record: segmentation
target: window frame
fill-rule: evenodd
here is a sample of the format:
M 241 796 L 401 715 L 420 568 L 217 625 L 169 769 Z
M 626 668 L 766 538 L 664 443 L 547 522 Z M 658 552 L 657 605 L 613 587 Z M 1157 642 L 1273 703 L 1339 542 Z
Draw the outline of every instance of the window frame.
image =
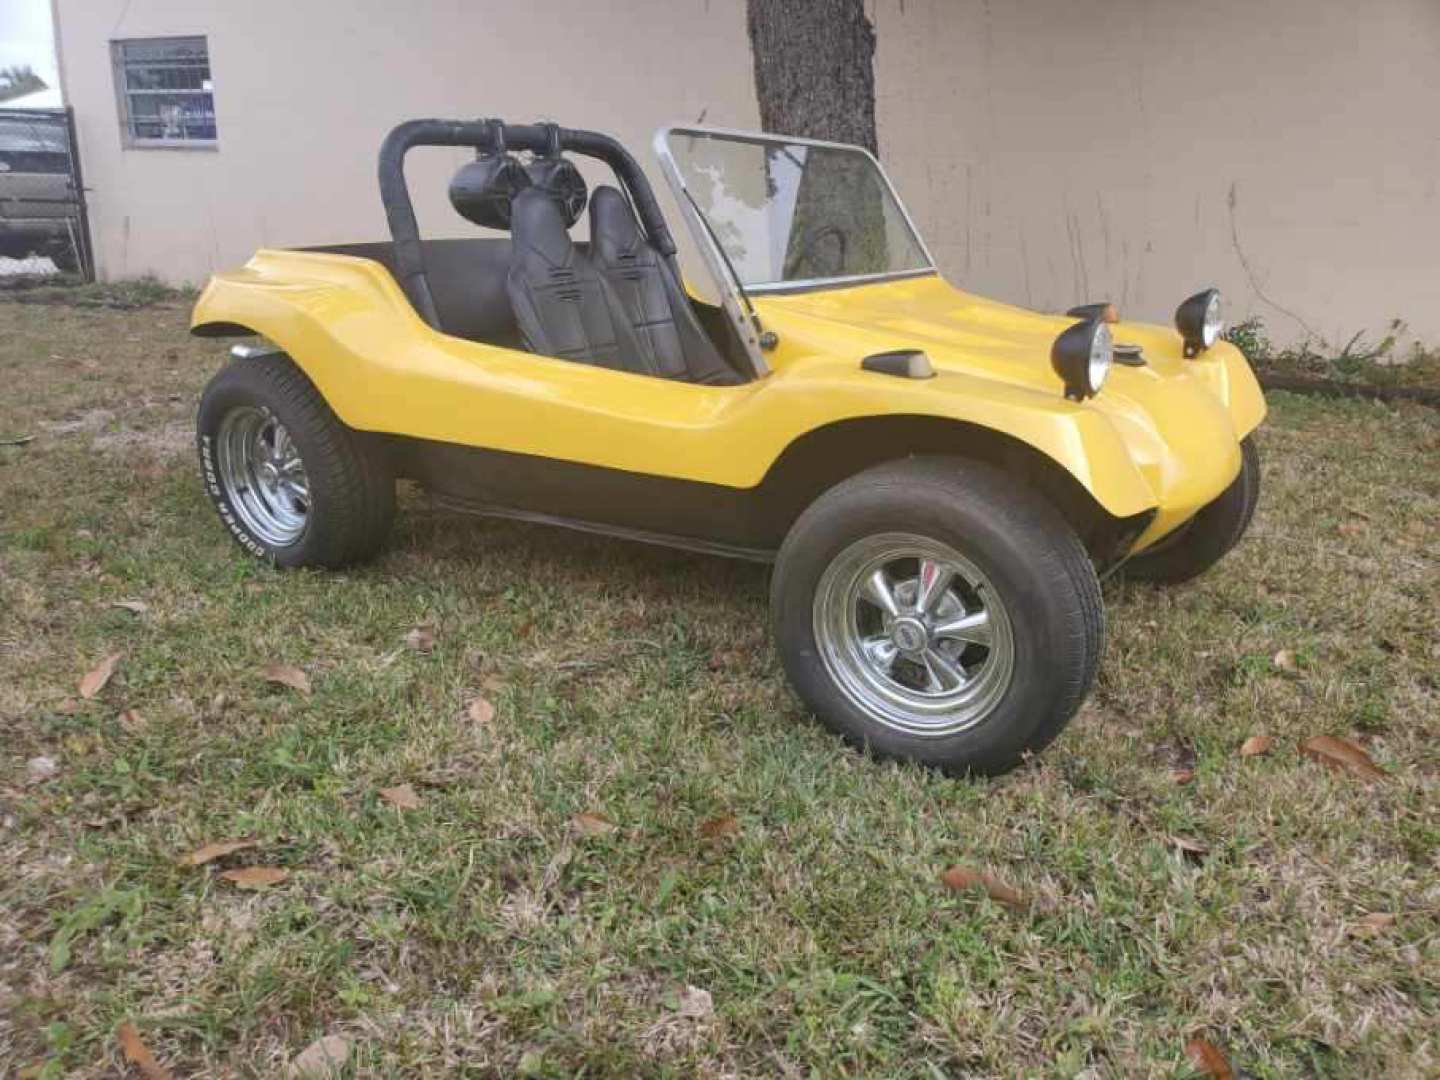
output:
M 109 40 L 112 68 L 123 148 L 193 151 L 215 151 L 219 149 L 218 128 L 218 114 L 216 118 L 216 139 L 164 138 L 149 138 L 136 135 L 131 110 L 131 94 L 159 93 L 172 94 L 209 94 L 212 110 L 215 106 L 214 76 L 211 68 L 212 90 L 133 91 L 127 85 L 125 70 L 125 49 L 126 45 L 156 43 L 193 43 L 203 46 L 207 68 L 211 66 L 208 35 L 202 34 L 137 37 Z

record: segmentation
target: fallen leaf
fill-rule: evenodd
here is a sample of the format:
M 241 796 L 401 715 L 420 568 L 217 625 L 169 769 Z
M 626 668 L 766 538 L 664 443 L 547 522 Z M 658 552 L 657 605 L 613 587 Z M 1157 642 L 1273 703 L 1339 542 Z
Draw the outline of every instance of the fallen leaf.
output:
M 481 725 L 489 724 L 494 718 L 496 714 L 495 706 L 487 699 L 483 697 L 477 697 L 467 706 L 467 715 L 472 722 Z
M 1366 521 L 1374 521 L 1373 515 L 1355 506 L 1347 505 L 1343 508 L 1349 513 Z
M 1348 521 L 1340 523 L 1337 527 L 1337 532 L 1343 535 L 1353 535 L 1362 534 L 1366 531 L 1367 527 L 1365 523 L 1361 521 Z
M 1274 741 L 1273 737 L 1266 735 L 1255 735 L 1247 738 L 1242 744 L 1239 751 L 1240 756 L 1245 757 L 1259 756 L 1265 754 L 1273 747 Z
M 134 1066 L 146 1080 L 169 1080 L 171 1073 L 159 1064 L 153 1054 L 145 1044 L 133 1024 L 127 1021 L 120 1024 L 116 1032 L 122 1053 L 127 1063 Z
M 27 781 L 32 784 L 41 783 L 53 777 L 58 770 L 58 763 L 54 758 L 46 755 L 41 755 L 29 759 L 26 764 Z
M 572 825 L 581 835 L 588 836 L 602 835 L 615 831 L 617 827 L 612 821 L 600 814 L 586 812 L 575 815 L 571 820 Z
M 93 699 L 105 686 L 110 680 L 123 653 L 115 652 L 106 656 L 93 668 L 82 677 L 79 684 L 79 695 L 85 699 Z
M 241 888 L 248 889 L 261 889 L 284 882 L 289 876 L 288 871 L 276 867 L 264 866 L 249 866 L 223 872 L 220 876 Z
M 413 629 L 407 633 L 404 640 L 406 645 L 413 650 L 422 653 L 428 653 L 433 650 L 435 642 L 435 634 L 429 627 L 421 626 Z
M 112 602 L 111 607 L 126 610 L 137 615 L 146 613 L 148 610 L 148 605 L 143 601 L 136 599 L 128 599 Z
M 723 815 L 702 822 L 698 829 L 701 836 L 707 839 L 717 839 L 723 837 L 737 835 L 740 831 L 740 823 L 734 815 Z
M 1182 785 L 1190 783 L 1195 779 L 1195 773 L 1193 769 L 1185 768 L 1179 768 L 1170 770 L 1170 779 L 1177 785 Z
M 693 1019 L 704 1019 L 712 1016 L 714 1011 L 712 994 L 707 990 L 687 984 L 679 996 L 678 1009 L 679 1015 Z
M 288 1070 L 289 1076 L 296 1078 L 311 1077 L 326 1077 L 339 1074 L 347 1063 L 352 1052 L 352 1044 L 340 1035 L 327 1035 L 316 1040 L 299 1053 L 291 1062 Z
M 56 712 L 62 715 L 73 715 L 79 711 L 84 707 L 82 703 L 76 699 L 72 698 L 66 698 L 59 703 L 56 707 Z
M 1374 936 L 1391 927 L 1397 922 L 1397 917 L 1393 914 L 1385 912 L 1375 912 L 1363 916 L 1355 921 L 1350 928 L 1351 935 L 1357 937 L 1369 937 Z
M 406 783 L 395 787 L 380 789 L 378 793 L 383 800 L 400 810 L 409 810 L 418 809 L 421 805 L 421 800 L 410 784 Z
M 35 436 L 30 433 L 25 435 L 6 437 L 0 440 L 0 446 L 20 447 L 28 444 L 34 440 Z
M 287 686 L 296 690 L 307 696 L 311 693 L 311 685 L 305 672 L 294 666 L 279 664 L 270 664 L 263 667 L 262 674 L 267 681 Z
M 201 866 L 220 858 L 238 851 L 256 847 L 258 843 L 255 839 L 240 839 L 212 843 L 203 846 L 180 858 L 180 864 L 195 867 Z
M 972 867 L 956 865 L 949 868 L 941 876 L 942 883 L 948 888 L 955 891 L 968 891 L 981 888 L 995 901 L 1013 907 L 1026 907 L 1027 901 L 1021 893 L 988 873 Z
M 1199 861 L 1209 854 L 1210 848 L 1205 844 L 1195 839 L 1181 836 L 1172 836 L 1169 841 L 1181 855 Z
M 1275 653 L 1272 659 L 1273 666 L 1278 670 L 1289 672 L 1295 672 L 1297 668 L 1296 656 L 1292 649 L 1281 649 Z
M 1310 738 L 1300 744 L 1299 748 L 1301 753 L 1318 761 L 1333 769 L 1345 771 L 1369 780 L 1386 779 L 1387 773 L 1376 765 L 1363 749 L 1351 741 L 1336 736 L 1322 735 Z
M 1188 1041 L 1185 1048 L 1187 1056 L 1195 1070 L 1215 1080 L 1234 1080 L 1235 1074 L 1226 1057 L 1215 1045 L 1204 1039 L 1196 1037 Z

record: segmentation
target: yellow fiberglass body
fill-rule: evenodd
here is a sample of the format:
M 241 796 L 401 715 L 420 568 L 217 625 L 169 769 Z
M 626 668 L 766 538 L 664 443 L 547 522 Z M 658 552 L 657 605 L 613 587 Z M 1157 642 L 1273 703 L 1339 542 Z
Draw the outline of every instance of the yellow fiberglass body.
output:
M 1116 519 L 1156 511 L 1137 550 L 1185 521 L 1229 485 L 1240 466 L 1239 443 L 1264 417 L 1264 399 L 1244 358 L 1227 342 L 1187 361 L 1178 334 L 1166 328 L 1119 323 L 1115 339 L 1142 346 L 1145 367 L 1115 367 L 1103 393 L 1081 403 L 1066 400 L 1048 358 L 1051 341 L 1074 319 L 1031 312 L 961 292 L 936 274 L 838 289 L 755 298 L 758 315 L 778 339 L 767 376 L 739 386 L 701 386 L 588 366 L 446 335 L 424 324 L 383 265 L 344 255 L 262 250 L 241 270 L 215 276 L 194 308 L 194 326 L 234 324 L 269 338 L 302 368 L 343 423 L 357 430 L 497 450 L 732 488 L 755 488 L 790 445 L 811 431 L 856 418 L 908 416 L 952 420 L 993 430 L 1027 444 L 1064 469 Z M 936 378 L 914 382 L 860 369 L 863 356 L 902 345 L 923 348 L 935 364 Z

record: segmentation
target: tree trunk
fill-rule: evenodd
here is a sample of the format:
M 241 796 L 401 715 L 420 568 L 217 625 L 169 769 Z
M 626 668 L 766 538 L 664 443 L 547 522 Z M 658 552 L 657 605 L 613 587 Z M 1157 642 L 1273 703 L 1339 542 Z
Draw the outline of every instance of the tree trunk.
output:
M 858 144 L 877 154 L 873 61 L 875 42 L 874 28 L 865 14 L 862 0 L 747 0 L 747 28 L 752 50 L 756 90 L 762 126 L 767 132 Z

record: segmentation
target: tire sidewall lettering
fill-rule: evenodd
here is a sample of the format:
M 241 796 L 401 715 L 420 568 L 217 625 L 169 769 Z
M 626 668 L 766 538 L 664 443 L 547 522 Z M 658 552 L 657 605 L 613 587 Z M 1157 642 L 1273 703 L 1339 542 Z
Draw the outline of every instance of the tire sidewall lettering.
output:
M 258 559 L 273 559 L 275 554 L 245 530 L 235 514 L 219 480 L 214 460 L 213 439 L 209 433 L 204 433 L 199 440 L 203 482 L 224 524 L 241 546 Z

